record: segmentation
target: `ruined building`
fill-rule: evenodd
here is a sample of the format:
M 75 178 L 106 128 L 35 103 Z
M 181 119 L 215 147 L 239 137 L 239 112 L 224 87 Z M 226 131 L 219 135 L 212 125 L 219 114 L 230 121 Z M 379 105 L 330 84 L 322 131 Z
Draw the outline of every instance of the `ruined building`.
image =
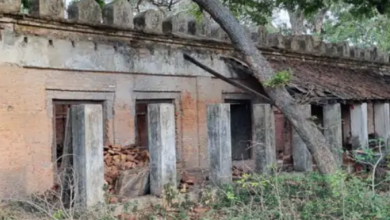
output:
M 83 0 L 69 8 L 69 19 L 63 19 L 64 8 L 61 0 L 44 1 L 35 0 L 29 15 L 19 15 L 20 0 L 0 2 L 0 97 L 0 198 L 5 198 L 15 193 L 24 194 L 47 189 L 52 186 L 56 170 L 53 164 L 57 159 L 63 139 L 66 112 L 69 106 L 82 103 L 100 104 L 103 108 L 104 130 L 104 142 L 122 145 L 135 144 L 148 147 L 147 106 L 151 103 L 174 103 L 175 110 L 176 161 L 178 167 L 188 169 L 209 168 L 207 121 L 207 104 L 230 103 L 232 160 L 251 163 L 255 156 L 251 146 L 257 116 L 251 105 L 265 101 L 239 89 L 209 74 L 182 57 L 186 53 L 232 80 L 262 92 L 261 86 L 246 73 L 243 65 L 230 57 L 238 57 L 222 29 L 208 25 L 207 20 L 201 23 L 180 14 L 165 19 L 158 11 L 148 10 L 133 16 L 131 6 L 124 0 L 115 1 L 102 10 L 93 0 Z M 247 32 L 275 70 L 291 70 L 293 77 L 288 87 L 291 94 L 303 100 L 308 117 L 315 115 L 318 123 L 328 127 L 329 121 L 335 122 L 332 132 L 323 131 L 333 146 L 341 148 L 353 139 L 362 144 L 367 143 L 368 133 L 375 133 L 387 139 L 390 130 L 389 123 L 390 75 L 389 56 L 374 49 L 350 48 L 347 43 L 331 44 L 318 41 L 310 36 L 284 37 L 279 34 L 269 34 L 261 27 Z M 274 107 L 276 156 L 285 159 L 285 163 L 300 163 L 302 159 L 294 157 L 294 153 L 309 158 L 299 138 L 278 110 Z M 309 169 L 305 164 L 297 170 Z

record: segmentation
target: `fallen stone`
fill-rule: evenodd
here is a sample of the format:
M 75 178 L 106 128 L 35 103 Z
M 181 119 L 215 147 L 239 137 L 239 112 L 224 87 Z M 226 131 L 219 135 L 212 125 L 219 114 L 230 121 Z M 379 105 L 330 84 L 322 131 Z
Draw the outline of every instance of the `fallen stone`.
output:
M 150 177 L 149 167 L 139 167 L 141 168 L 137 168 L 123 172 L 120 176 L 117 182 L 116 187 L 117 196 L 119 197 L 132 198 L 142 196 L 148 194 L 150 190 Z

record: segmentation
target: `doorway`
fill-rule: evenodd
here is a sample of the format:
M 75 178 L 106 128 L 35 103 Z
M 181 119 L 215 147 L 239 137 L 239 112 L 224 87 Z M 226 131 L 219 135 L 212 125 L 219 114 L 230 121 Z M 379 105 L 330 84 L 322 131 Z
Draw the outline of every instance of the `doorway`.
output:
M 251 146 L 252 138 L 252 115 L 251 100 L 234 100 L 228 99 L 224 102 L 231 104 L 231 130 L 232 160 L 248 160 L 252 159 L 252 150 Z
M 148 104 L 157 104 L 159 103 L 174 104 L 174 100 L 172 99 L 154 99 L 150 100 L 136 100 L 136 142 L 138 147 L 148 149 L 148 132 L 147 113 L 147 108 Z

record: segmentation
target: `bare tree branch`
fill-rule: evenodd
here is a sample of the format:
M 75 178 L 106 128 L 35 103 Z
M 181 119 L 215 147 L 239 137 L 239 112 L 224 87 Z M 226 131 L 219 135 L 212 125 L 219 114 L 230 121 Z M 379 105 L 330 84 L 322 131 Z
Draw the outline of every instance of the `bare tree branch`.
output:
M 189 61 L 199 67 L 213 75 L 232 85 L 245 91 L 253 94 L 271 103 L 272 103 L 272 100 L 260 93 L 252 89 L 234 81 L 229 79 L 216 71 L 212 69 L 201 63 L 194 58 L 189 55 L 184 53 L 183 55 L 185 59 Z

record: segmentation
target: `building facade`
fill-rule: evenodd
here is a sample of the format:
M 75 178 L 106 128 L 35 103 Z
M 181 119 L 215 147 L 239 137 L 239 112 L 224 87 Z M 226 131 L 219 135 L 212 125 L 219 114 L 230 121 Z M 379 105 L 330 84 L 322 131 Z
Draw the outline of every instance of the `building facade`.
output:
M 175 105 L 177 162 L 181 168 L 207 168 L 209 163 L 207 149 L 207 105 L 215 103 L 231 103 L 232 143 L 232 160 L 252 161 L 254 156 L 250 148 L 252 137 L 252 104 L 266 102 L 261 99 L 212 76 L 183 58 L 183 54 L 187 53 L 230 79 L 262 92 L 261 85 L 246 72 L 238 69 L 244 64 L 235 62 L 231 57 L 239 57 L 229 42 L 227 36 L 221 28 L 211 26 L 205 21 L 198 23 L 180 14 L 165 19 L 158 11 L 148 10 L 133 17 L 130 5 L 125 1 L 118 0 L 108 5 L 103 11 L 91 0 L 83 0 L 70 8 L 68 21 L 62 18 L 63 6 L 55 2 L 33 8 L 29 15 L 18 14 L 20 2 L 0 3 L 0 57 L 0 172 L 0 199 L 47 189 L 53 185 L 57 161 L 61 154 L 67 110 L 71 105 L 82 103 L 102 104 L 104 111 L 104 139 L 106 144 L 148 146 L 147 137 L 146 108 L 148 103 L 171 103 Z M 247 32 L 276 71 L 291 70 L 293 78 L 288 86 L 290 93 L 311 106 L 311 114 L 323 120 L 323 105 L 340 103 L 343 122 L 343 142 L 347 143 L 351 137 L 356 137 L 363 143 L 369 133 L 388 131 L 388 101 L 390 97 L 390 68 L 388 55 L 376 51 L 351 48 L 346 44 L 328 44 L 316 40 L 310 36 L 284 37 L 279 34 L 267 34 L 262 27 Z M 276 143 L 277 156 L 288 157 L 292 155 L 292 128 L 275 107 Z M 386 125 L 380 125 L 384 120 Z

